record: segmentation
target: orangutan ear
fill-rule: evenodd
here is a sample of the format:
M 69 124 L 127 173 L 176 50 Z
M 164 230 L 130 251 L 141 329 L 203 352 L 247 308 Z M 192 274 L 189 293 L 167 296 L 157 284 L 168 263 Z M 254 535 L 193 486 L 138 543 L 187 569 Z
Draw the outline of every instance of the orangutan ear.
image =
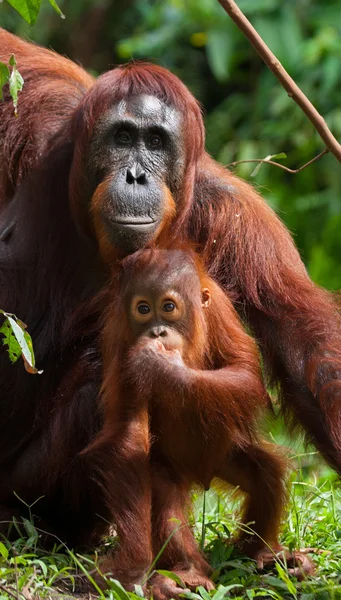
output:
M 211 299 L 210 290 L 207 288 L 203 288 L 201 292 L 202 299 L 201 303 L 203 308 L 208 308 L 211 303 Z

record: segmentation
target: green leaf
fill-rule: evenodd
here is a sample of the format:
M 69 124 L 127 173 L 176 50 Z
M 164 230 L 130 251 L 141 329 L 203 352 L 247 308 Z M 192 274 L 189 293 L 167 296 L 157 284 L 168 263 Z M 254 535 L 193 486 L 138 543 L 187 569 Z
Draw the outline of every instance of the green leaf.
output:
M 37 540 L 38 538 L 38 534 L 33 524 L 30 520 L 23 517 L 22 516 L 22 521 L 26 530 L 27 535 L 34 538 Z
M 145 594 L 144 593 L 142 585 L 134 584 L 134 593 L 141 598 L 145 598 Z
M 275 159 L 280 159 L 287 158 L 287 155 L 283 152 L 272 155 L 268 155 L 263 159 L 261 160 L 267 161 Z M 264 163 L 260 162 L 253 171 L 250 176 L 251 177 L 255 177 L 258 173 L 261 167 Z
M 9 553 L 8 549 L 6 547 L 3 543 L 4 542 L 0 542 L 0 552 L 1 556 L 7 560 Z
M 226 586 L 220 585 L 218 587 L 216 592 L 214 596 L 215 600 L 221 600 L 225 597 L 227 593 L 234 589 L 238 588 L 242 588 L 245 587 L 241 584 L 234 583 L 236 584 L 231 584 Z
M 185 588 L 185 584 L 184 584 L 179 576 L 172 572 L 167 570 L 158 570 L 160 569 L 156 570 L 157 573 L 162 575 L 172 580 L 176 583 L 182 588 Z
M 24 84 L 24 80 L 19 72 L 16 67 L 16 62 L 15 57 L 13 54 L 10 58 L 9 63 L 12 68 L 11 75 L 10 74 L 9 84 L 10 94 L 12 98 L 14 109 L 15 116 L 17 116 L 18 93 L 22 90 Z
M 3 324 L 0 328 L 0 332 L 3 336 L 3 344 L 7 346 L 9 357 L 11 362 L 14 363 L 18 360 L 21 354 L 21 350 L 19 345 L 14 335 L 9 321 L 6 319 Z
M 130 600 L 130 597 L 128 593 L 117 579 L 109 578 L 109 583 L 110 587 L 109 589 L 115 592 L 120 600 Z
M 8 314 L 6 315 L 12 329 L 14 335 L 19 345 L 25 364 L 26 369 L 31 369 L 36 372 L 34 365 L 35 360 L 34 357 L 32 342 L 30 337 L 28 333 L 23 329 L 23 324 Z
M 282 152 L 277 154 L 271 155 L 270 156 L 269 160 L 276 159 L 283 159 L 287 158 L 287 157 L 286 153 Z
M 42 0 L 6 0 L 25 20 L 29 25 L 34 25 L 36 21 L 40 8 Z
M 63 14 L 61 10 L 55 1 L 56 0 L 49 0 L 49 2 L 51 5 L 60 16 L 63 20 L 64 19 L 66 18 L 64 14 Z
M 290 579 L 288 574 L 285 570 L 279 563 L 280 562 L 276 562 L 276 569 L 279 575 L 279 576 L 287 586 L 289 592 L 295 596 L 296 594 L 296 588 L 292 581 Z
M 10 76 L 10 72 L 8 67 L 5 63 L 1 62 L 0 63 L 0 100 L 3 100 L 3 86 L 7 84 L 9 80 Z
M 36 560 L 32 561 L 34 564 L 39 566 L 42 572 L 44 577 L 46 578 L 48 574 L 48 570 L 46 565 L 43 561 L 39 559 L 34 559 Z
M 26 329 L 26 325 L 14 315 L 0 310 L 0 313 L 4 315 L 5 319 L 4 323 L 0 328 L 0 333 L 4 335 L 3 344 L 7 346 L 10 359 L 12 363 L 16 362 L 20 356 L 22 356 L 26 370 L 32 374 L 42 373 L 42 371 L 38 371 L 35 366 L 35 361 L 32 340 Z
M 19 566 L 21 565 L 25 567 L 27 566 L 28 562 L 24 556 L 13 556 L 13 557 L 9 559 L 9 563 L 14 565 Z
M 211 596 L 210 595 L 207 591 L 203 586 L 199 586 L 197 589 L 198 592 L 203 599 L 204 600 L 211 600 Z

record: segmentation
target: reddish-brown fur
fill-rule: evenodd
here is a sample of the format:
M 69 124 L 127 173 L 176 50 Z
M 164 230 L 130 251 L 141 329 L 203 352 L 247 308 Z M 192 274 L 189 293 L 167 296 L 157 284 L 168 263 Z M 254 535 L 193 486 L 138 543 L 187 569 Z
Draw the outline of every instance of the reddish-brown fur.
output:
M 269 555 L 269 547 L 279 551 L 278 532 L 286 498 L 285 462 L 275 447 L 259 441 L 257 422 L 259 415 L 269 407 L 269 399 L 263 383 L 258 354 L 254 341 L 246 334 L 229 299 L 212 279 L 208 277 L 196 255 L 190 250 L 154 250 L 143 250 L 125 261 L 126 266 L 120 279 L 115 278 L 107 311 L 105 315 L 102 338 L 104 377 L 102 392 L 104 408 L 104 428 L 93 446 L 103 452 L 117 443 L 119 422 L 126 423 L 127 415 L 144 430 L 144 448 L 132 430 L 131 448 L 145 453 L 145 481 L 149 480 L 148 457 L 149 452 L 152 477 L 153 503 L 148 488 L 136 508 L 136 514 L 144 528 L 149 505 L 151 524 L 151 537 L 147 536 L 140 557 L 144 569 L 143 551 L 156 556 L 175 527 L 174 518 L 181 522 L 181 529 L 173 535 L 159 561 L 162 568 L 173 569 L 190 586 L 211 585 L 208 579 L 209 569 L 195 544 L 187 523 L 191 487 L 196 484 L 208 489 L 215 477 L 237 488 L 245 495 L 242 512 L 243 524 L 249 524 L 255 535 L 242 530 L 237 541 L 244 551 L 261 561 L 264 554 Z M 131 329 L 129 314 L 130 298 L 135 294 L 147 294 L 166 279 L 167 287 L 161 285 L 163 295 L 171 294 L 175 286 L 185 306 L 186 322 L 180 362 L 173 351 L 167 351 L 163 344 L 167 338 L 137 337 Z M 202 309 L 200 289 L 208 289 L 211 295 L 211 304 Z M 306 572 L 312 570 L 311 562 L 300 554 L 296 556 Z M 153 583 L 159 591 L 173 585 L 159 578 Z M 141 506 L 145 509 L 141 520 Z M 135 535 L 139 529 L 135 521 Z
M 124 503 L 119 492 L 125 488 L 134 512 L 139 494 L 138 474 L 127 482 L 115 452 L 91 460 L 81 452 L 92 442 L 102 422 L 97 397 L 102 378 L 100 353 L 98 349 L 99 316 L 105 307 L 105 297 L 95 305 L 92 300 L 108 279 L 107 261 L 114 260 L 104 235 L 90 207 L 94 191 L 88 188 L 84 160 L 91 136 L 104 112 L 120 99 L 138 93 L 152 94 L 181 111 L 186 145 L 185 176 L 176 201 L 176 213 L 168 238 L 191 239 L 198 245 L 209 275 L 228 293 L 260 344 L 269 381 L 278 384 L 284 407 L 294 424 L 301 425 L 331 466 L 341 472 L 340 380 L 341 364 L 341 322 L 337 306 L 332 296 L 311 282 L 286 228 L 253 188 L 216 163 L 204 150 L 204 128 L 199 106 L 182 82 L 164 68 L 136 63 L 108 72 L 96 81 L 65 58 L 25 42 L 0 29 L 0 60 L 6 62 L 13 51 L 25 80 L 16 120 L 8 91 L 0 110 L 0 307 L 18 314 L 28 325 L 34 341 L 38 366 L 45 371 L 41 377 L 31 377 L 17 365 L 10 365 L 4 349 L 0 358 L 1 431 L 0 436 L 0 515 L 21 514 L 22 507 L 12 489 L 28 503 L 44 497 L 34 508 L 52 530 L 74 542 L 95 540 L 106 527 L 106 520 L 119 520 Z

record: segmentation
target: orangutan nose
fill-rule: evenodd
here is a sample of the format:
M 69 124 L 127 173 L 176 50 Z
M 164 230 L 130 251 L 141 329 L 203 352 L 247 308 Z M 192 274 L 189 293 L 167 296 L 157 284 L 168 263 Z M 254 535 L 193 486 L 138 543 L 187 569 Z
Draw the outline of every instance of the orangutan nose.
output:
M 163 337 L 164 337 L 167 335 L 167 331 L 166 327 L 162 326 L 155 326 L 157 327 L 153 327 L 150 331 L 150 336 L 154 338 Z
M 135 182 L 142 185 L 146 183 L 146 174 L 142 167 L 136 163 L 135 162 L 131 168 L 127 168 L 126 178 L 126 182 L 129 184 L 134 184 Z

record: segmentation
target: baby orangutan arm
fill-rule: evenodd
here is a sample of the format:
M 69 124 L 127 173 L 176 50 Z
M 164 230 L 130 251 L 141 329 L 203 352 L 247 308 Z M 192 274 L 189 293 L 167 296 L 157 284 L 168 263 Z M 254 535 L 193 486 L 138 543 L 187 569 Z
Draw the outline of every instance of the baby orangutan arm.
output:
M 255 410 L 259 406 L 266 407 L 269 402 L 268 396 L 259 373 L 254 370 L 253 365 L 243 365 L 239 362 L 214 370 L 207 370 L 191 368 L 186 365 L 179 350 L 167 350 L 160 340 L 143 338 L 130 350 L 129 370 L 139 389 L 161 402 L 167 402 L 168 411 L 171 407 L 175 413 L 182 410 L 184 404 L 192 403 L 194 409 L 197 413 L 212 419 L 216 413 L 221 416 L 223 410 L 225 420 L 230 422 L 231 426 L 240 428 L 243 424 L 247 430 L 249 424 L 254 422 Z

